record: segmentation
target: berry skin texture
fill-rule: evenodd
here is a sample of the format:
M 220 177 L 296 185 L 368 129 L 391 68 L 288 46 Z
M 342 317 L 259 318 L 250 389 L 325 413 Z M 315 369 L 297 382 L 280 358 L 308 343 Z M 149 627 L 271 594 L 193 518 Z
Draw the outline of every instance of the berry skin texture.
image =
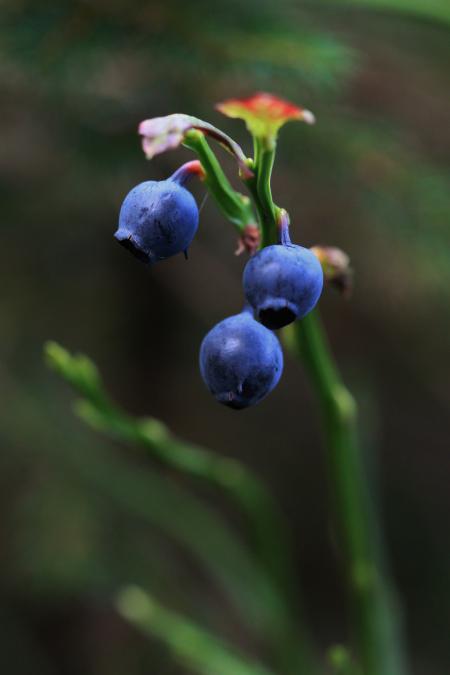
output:
M 169 179 L 161 181 L 146 181 L 133 188 L 125 198 L 120 211 L 118 228 L 114 236 L 117 241 L 143 262 L 151 264 L 182 252 L 186 253 L 198 228 L 199 214 L 196 202 L 191 193 L 176 180 Z
M 282 243 L 269 246 L 260 251 L 247 262 L 243 275 L 243 286 L 246 299 L 254 309 L 257 317 L 265 326 L 273 330 L 282 328 L 297 319 L 301 319 L 313 309 L 320 297 L 323 286 L 323 272 L 319 259 L 308 249 L 291 243 L 285 236 Z
M 205 336 L 200 349 L 200 371 L 206 386 L 219 402 L 234 409 L 242 409 L 257 404 L 274 389 L 280 379 L 283 368 L 283 355 L 278 338 L 269 330 L 253 319 L 252 312 L 246 308 L 242 313 L 230 317 L 220 322 Z

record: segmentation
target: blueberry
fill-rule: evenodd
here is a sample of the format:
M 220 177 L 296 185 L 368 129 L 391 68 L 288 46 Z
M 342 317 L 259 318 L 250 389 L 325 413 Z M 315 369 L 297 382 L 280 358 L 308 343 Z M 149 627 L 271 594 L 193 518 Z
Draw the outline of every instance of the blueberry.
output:
M 249 307 L 241 313 L 230 317 L 220 322 L 205 336 L 200 349 L 200 368 L 202 377 L 207 387 L 219 402 L 234 409 L 242 409 L 258 403 L 277 386 L 283 367 L 283 355 L 278 338 L 269 330 L 255 320 Z
M 282 328 L 297 319 L 302 318 L 314 308 L 321 294 L 323 285 L 323 274 L 321 265 L 317 257 L 309 249 L 291 244 L 286 225 L 282 230 L 281 243 L 265 247 L 249 260 L 244 270 L 243 279 L 243 286 L 246 299 L 254 309 L 257 317 L 264 325 L 272 330 Z
M 187 250 L 197 230 L 199 215 L 197 204 L 193 196 L 183 185 L 186 176 L 179 170 L 171 178 L 161 181 L 146 181 L 133 188 L 125 198 L 120 211 L 118 229 L 114 236 L 127 249 L 143 262 L 151 264 Z

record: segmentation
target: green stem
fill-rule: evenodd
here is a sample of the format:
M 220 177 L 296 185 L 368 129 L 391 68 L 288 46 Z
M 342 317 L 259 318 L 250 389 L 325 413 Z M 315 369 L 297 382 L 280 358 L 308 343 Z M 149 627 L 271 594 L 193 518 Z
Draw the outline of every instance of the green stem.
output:
M 265 566 L 279 585 L 292 592 L 288 579 L 292 577 L 292 570 L 288 574 L 289 560 L 289 536 L 282 516 L 276 503 L 261 481 L 236 460 L 218 455 L 198 446 L 179 440 L 167 430 L 158 420 L 133 418 L 127 415 L 109 401 L 105 404 L 86 407 L 86 401 L 79 411 L 86 420 L 123 441 L 145 447 L 162 463 L 185 474 L 214 485 L 228 494 L 249 519 L 253 536 Z M 276 537 L 276 546 L 272 545 Z
M 260 139 L 259 139 L 255 136 L 253 136 L 253 149 L 254 153 L 253 158 L 253 165 L 256 166 L 258 165 L 260 152 L 261 144 Z
M 278 240 L 276 222 L 276 207 L 272 199 L 271 186 L 271 177 L 275 155 L 275 148 L 271 149 L 263 147 L 260 151 L 257 176 L 257 189 L 260 205 L 261 203 L 263 218 L 263 247 L 272 244 L 277 243 Z
M 288 345 L 292 351 L 303 359 L 318 396 L 326 432 L 328 468 L 335 512 L 341 538 L 341 544 L 346 563 L 347 580 L 353 608 L 356 648 L 362 668 L 363 675 L 402 675 L 406 672 L 401 648 L 400 629 L 395 599 L 384 563 L 383 543 L 380 534 L 377 516 L 371 496 L 368 478 L 356 437 L 356 403 L 342 382 L 332 356 L 322 327 L 317 312 L 312 312 L 300 322 L 296 322 L 286 334 Z
M 187 133 L 183 142 L 184 145 L 194 151 L 198 156 L 206 174 L 204 181 L 213 197 L 224 214 L 237 228 L 240 233 L 248 225 L 256 225 L 256 220 L 250 200 L 247 196 L 241 194 L 233 189 L 221 167 L 214 153 L 209 146 L 203 133 L 196 130 L 192 130 Z
M 278 617 L 280 631 L 273 638 L 280 665 L 286 669 L 293 664 L 310 675 L 318 672 L 313 665 L 313 651 L 306 638 L 306 631 L 299 608 L 291 601 L 295 593 L 294 572 L 292 565 L 290 538 L 284 519 L 274 499 L 261 481 L 236 460 L 220 456 L 202 448 L 177 439 L 159 422 L 151 418 L 138 419 L 128 416 L 106 398 L 102 400 L 98 398 L 92 402 L 86 399 L 78 402 L 77 411 L 82 418 L 96 429 L 108 433 L 116 439 L 145 447 L 164 465 L 217 487 L 226 493 L 242 511 L 249 521 L 252 535 L 263 565 L 274 581 L 278 590 L 287 601 L 286 614 Z M 296 629 L 301 631 L 303 639 L 299 640 L 293 627 L 296 620 Z
M 358 446 L 356 434 L 356 403 L 342 382 L 317 314 L 311 312 L 303 321 L 295 323 L 287 333 L 292 350 L 303 358 L 317 392 L 326 430 L 328 467 L 336 517 L 340 531 L 342 548 L 346 561 L 347 580 L 352 604 L 356 648 L 363 675 L 403 675 L 405 671 L 401 646 L 399 625 L 394 595 L 384 565 L 383 545 L 369 487 L 368 478 Z M 264 247 L 277 241 L 277 217 L 279 210 L 273 202 L 270 183 L 276 147 L 255 139 L 255 176 L 246 181 L 254 199 L 260 220 Z
M 162 464 L 172 469 L 215 486 L 225 492 L 244 513 L 249 522 L 251 534 L 261 562 L 267 574 L 273 581 L 279 598 L 285 601 L 274 609 L 275 616 L 270 636 L 275 655 L 281 668 L 287 673 L 299 671 L 314 675 L 319 672 L 313 665 L 313 651 L 308 644 L 307 635 L 298 607 L 294 601 L 295 589 L 290 540 L 285 521 L 274 499 L 263 483 L 242 464 L 233 459 L 220 456 L 201 447 L 182 441 L 169 432 L 166 426 L 154 418 L 136 418 L 127 414 L 111 400 L 103 385 L 100 375 L 92 362 L 84 355 L 71 355 L 58 344 L 50 342 L 44 347 L 49 365 L 63 376 L 82 397 L 76 404 L 76 410 L 79 416 L 93 428 L 123 442 L 144 447 Z
M 135 586 L 129 586 L 122 589 L 118 594 L 116 600 L 116 606 L 120 614 L 133 624 L 145 634 L 158 639 L 170 649 L 173 655 L 180 663 L 191 671 L 203 675 L 209 675 L 213 673 L 217 675 L 273 675 L 266 667 L 236 652 L 233 648 L 189 619 L 162 606 L 151 596 L 140 588 Z
M 276 145 L 269 147 L 264 140 L 254 137 L 254 176 L 244 180 L 245 181 L 254 201 L 262 234 L 262 247 L 277 243 L 278 239 L 277 224 L 277 215 L 278 207 L 274 204 L 271 191 L 271 176 L 274 162 Z

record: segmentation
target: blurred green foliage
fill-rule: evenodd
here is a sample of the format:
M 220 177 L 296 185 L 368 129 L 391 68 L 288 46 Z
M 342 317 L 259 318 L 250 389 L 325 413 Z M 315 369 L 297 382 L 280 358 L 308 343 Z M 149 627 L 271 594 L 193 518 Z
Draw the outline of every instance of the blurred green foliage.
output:
M 289 563 L 292 554 L 285 534 L 286 526 L 270 495 L 256 477 L 236 461 L 214 455 L 209 451 L 178 440 L 155 418 L 134 419 L 122 412 L 110 399 L 104 388 L 95 365 L 85 355 L 72 355 L 56 343 L 47 343 L 45 350 L 47 363 L 66 380 L 82 398 L 77 401 L 76 410 L 81 418 L 95 429 L 128 443 L 147 448 L 153 457 L 174 470 L 204 481 L 223 491 L 248 518 L 255 551 L 248 551 L 225 525 L 213 515 L 209 507 L 198 502 L 187 493 L 181 495 L 166 485 L 158 485 L 158 476 L 147 476 L 147 490 L 143 490 L 141 505 L 156 525 L 195 555 L 225 589 L 249 626 L 259 631 L 263 639 L 279 657 L 279 666 L 291 669 L 306 668 L 313 673 L 306 626 L 301 625 L 299 611 L 295 617 L 289 595 L 292 590 L 292 570 Z M 103 480 L 104 489 L 123 500 L 124 506 L 129 508 L 136 504 L 136 482 L 130 481 L 130 490 L 123 486 L 124 471 L 117 471 L 121 481 L 114 480 L 111 463 Z M 166 622 L 162 608 L 158 613 L 162 618 L 161 629 L 156 629 L 156 634 L 170 642 L 170 629 L 166 635 L 165 626 L 176 623 L 175 618 Z M 183 513 L 182 522 L 173 517 L 173 512 Z M 88 473 L 96 475 L 91 459 Z M 208 638 L 206 633 L 201 642 L 206 645 Z M 232 667 L 224 666 L 224 674 Z M 216 666 L 206 663 L 213 671 Z M 151 621 L 148 616 L 145 625 Z
M 233 653 L 217 639 L 185 619 L 170 612 L 160 606 L 142 590 L 137 587 L 127 587 L 121 591 L 117 599 L 118 610 L 126 619 L 135 624 L 151 636 L 156 635 L 170 646 L 176 658 L 180 659 L 181 663 L 190 666 L 194 672 L 208 675 L 213 672 L 219 675 L 269 675 L 269 671 L 259 664 L 249 662 Z
M 383 487 L 395 572 L 405 599 L 414 675 L 444 673 L 448 658 L 449 603 L 446 471 L 448 467 L 448 308 L 450 297 L 449 167 L 448 3 L 390 0 L 291 2 L 165 2 L 5 0 L 0 11 L 0 84 L 2 111 L 0 168 L 4 242 L 0 267 L 2 324 L 0 385 L 1 565 L 0 671 L 13 675 L 155 672 L 167 675 L 184 672 L 156 642 L 148 644 L 125 626 L 110 603 L 119 586 L 135 582 L 182 615 L 188 615 L 255 660 L 265 661 L 272 650 L 262 629 L 274 601 L 246 522 L 210 488 L 191 483 L 145 455 L 126 453 L 117 441 L 106 445 L 67 414 L 69 399 L 41 367 L 41 343 L 50 336 L 96 356 L 116 396 L 132 409 L 166 419 L 177 433 L 247 461 L 270 480 L 292 522 L 297 548 L 295 559 L 307 580 L 308 606 L 323 649 L 342 635 L 342 598 L 333 575 L 334 549 L 323 541 L 327 526 L 315 428 L 307 413 L 309 400 L 295 374 L 271 404 L 243 421 L 225 419 L 207 403 L 196 380 L 195 347 L 205 328 L 237 306 L 240 263 L 232 260 L 233 235 L 209 206 L 190 269 L 173 266 L 147 276 L 107 247 L 123 194 L 139 179 L 165 176 L 181 161 L 179 155 L 144 164 L 135 130 L 142 118 L 179 111 L 209 119 L 246 144 L 243 126 L 221 118 L 212 108 L 212 102 L 262 89 L 272 91 L 314 110 L 319 123 L 311 130 L 292 125 L 282 132 L 274 186 L 277 201 L 292 213 L 294 236 L 308 243 L 333 244 L 350 252 L 357 286 L 351 306 L 324 299 L 337 353 L 366 407 L 366 426 L 382 439 Z M 215 270 L 217 282 L 205 290 L 205 279 Z M 383 426 L 373 400 L 380 395 Z M 205 515 L 203 496 L 214 503 Z

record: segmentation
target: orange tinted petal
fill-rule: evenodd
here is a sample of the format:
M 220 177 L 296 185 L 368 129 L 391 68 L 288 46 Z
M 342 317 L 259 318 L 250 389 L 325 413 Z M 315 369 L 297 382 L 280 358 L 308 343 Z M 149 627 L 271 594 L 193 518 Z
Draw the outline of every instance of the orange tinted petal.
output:
M 300 120 L 311 124 L 315 121 L 314 116 L 311 112 L 280 98 L 267 93 L 260 92 L 244 99 L 229 99 L 216 105 L 217 109 L 228 117 L 243 119 L 251 133 L 258 137 L 273 138 L 280 127 L 290 120 Z

